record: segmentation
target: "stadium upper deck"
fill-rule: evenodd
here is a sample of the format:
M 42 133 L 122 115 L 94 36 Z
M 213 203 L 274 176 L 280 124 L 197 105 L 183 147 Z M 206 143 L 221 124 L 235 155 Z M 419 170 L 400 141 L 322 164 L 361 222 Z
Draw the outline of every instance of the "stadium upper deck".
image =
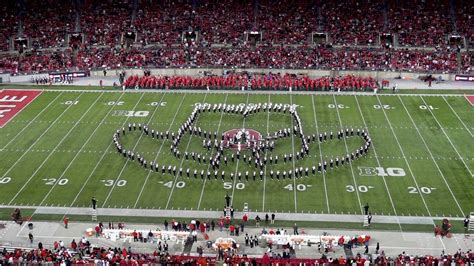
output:
M 0 72 L 26 73 L 77 68 L 175 66 L 220 66 L 291 68 L 327 68 L 385 70 L 402 70 L 426 72 L 469 72 L 473 53 L 461 53 L 459 48 L 472 46 L 474 40 L 473 7 L 463 0 L 389 1 L 355 1 L 283 0 L 276 3 L 268 0 L 252 1 L 128 1 L 47 1 L 27 0 L 23 1 L 6 1 L 0 8 L 3 17 L 0 26 L 0 50 L 27 50 L 23 55 L 11 54 L 0 56 Z M 407 47 L 437 47 L 435 51 L 414 51 L 398 50 Z M 151 50 L 143 48 L 148 45 L 161 45 L 160 49 Z M 118 49 L 135 45 L 139 45 L 132 49 Z M 298 45 L 304 47 L 275 47 Z M 37 52 L 42 49 L 50 49 L 46 52 Z M 220 48 L 206 49 L 212 45 Z M 373 47 L 368 49 L 359 46 Z M 255 34 L 245 34 L 251 31 Z

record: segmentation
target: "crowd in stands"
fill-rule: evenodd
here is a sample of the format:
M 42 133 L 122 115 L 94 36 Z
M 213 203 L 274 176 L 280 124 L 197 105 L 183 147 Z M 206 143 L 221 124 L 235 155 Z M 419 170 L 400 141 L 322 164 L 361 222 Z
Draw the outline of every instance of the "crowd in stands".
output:
M 14 1 L 7 1 L 6 3 L 2 3 L 0 7 L 0 14 L 3 14 L 0 18 L 0 51 L 4 51 L 8 50 L 8 40 L 11 36 L 15 34 L 16 27 L 18 22 L 14 9 L 13 5 Z
M 122 1 L 85 1 L 85 5 L 82 7 L 81 14 L 81 29 L 85 36 L 85 46 L 92 46 L 101 45 L 113 46 L 120 43 L 121 36 L 122 32 L 130 29 L 131 17 L 131 10 L 129 5 Z
M 158 5 L 147 4 L 145 0 L 143 4 L 139 9 L 133 24 L 134 27 L 139 33 L 138 39 L 145 44 L 154 43 L 173 44 L 180 43 L 181 39 L 181 35 L 183 31 L 188 29 L 192 22 L 193 14 L 191 5 L 184 1 L 163 1 Z
M 467 0 L 457 0 L 452 13 L 450 3 L 446 0 L 408 1 L 402 2 L 393 0 L 387 1 L 339 1 L 283 0 L 276 4 L 270 0 L 192 1 L 140 1 L 135 5 L 120 1 L 85 1 L 74 4 L 74 1 L 61 3 L 51 0 L 46 4 L 38 0 L 29 0 L 23 5 L 2 5 L 2 14 L 5 14 L 0 24 L 0 33 L 7 38 L 17 34 L 19 29 L 18 24 L 22 22 L 24 35 L 32 38 L 36 48 L 60 47 L 65 46 L 66 34 L 78 30 L 85 34 L 85 45 L 103 45 L 112 46 L 119 45 L 123 31 L 136 31 L 138 42 L 148 43 L 177 44 L 181 42 L 182 31 L 194 30 L 199 31 L 201 44 L 219 43 L 230 44 L 243 43 L 243 32 L 253 30 L 261 32 L 264 44 L 310 44 L 310 34 L 314 32 L 329 32 L 331 43 L 343 45 L 375 45 L 380 33 L 397 33 L 400 46 L 436 46 L 446 42 L 446 35 L 457 31 L 473 41 L 474 33 L 472 22 L 473 8 Z M 4 48 L 5 44 L 0 44 L 0 48 Z
M 72 60 L 71 53 L 68 49 L 64 51 L 49 51 L 43 52 L 35 51 L 27 52 L 21 55 L 16 55 L 4 56 L 0 57 L 0 73 L 5 72 L 9 72 L 13 74 L 34 73 L 46 73 L 52 71 L 71 69 L 74 67 Z
M 248 48 L 189 48 L 185 49 L 173 48 L 129 48 L 104 48 L 88 47 L 74 53 L 69 49 L 54 51 L 32 51 L 19 55 L 0 56 L 0 72 L 21 73 L 35 73 L 78 69 L 82 70 L 103 69 L 170 67 L 205 67 L 246 68 L 305 69 L 370 70 L 419 72 L 454 73 L 458 72 L 457 52 L 450 49 L 441 49 L 430 51 L 406 49 L 397 50 L 380 48 L 376 49 L 340 49 L 321 47 L 270 47 L 262 46 L 254 49 Z M 472 52 L 461 53 L 460 69 L 464 72 L 471 72 Z
M 458 8 L 456 8 L 456 28 L 458 33 L 464 35 L 467 39 L 468 44 L 472 47 L 474 47 L 474 6 L 468 2 L 458 1 Z
M 374 3 L 369 1 L 361 1 L 353 0 L 348 2 L 346 1 L 324 1 L 322 8 L 322 12 L 327 19 L 327 30 L 329 33 L 334 44 L 345 45 L 374 45 L 379 35 L 383 28 L 384 23 L 382 13 L 382 2 L 378 3 Z
M 392 0 L 384 2 L 351 1 L 345 2 L 335 1 L 284 0 L 275 5 L 271 0 L 191 1 L 140 1 L 135 5 L 119 1 L 86 1 L 75 4 L 71 2 L 55 4 L 55 0 L 50 0 L 47 5 L 38 0 L 30 0 L 24 5 L 3 4 L 1 10 L 4 15 L 0 20 L 0 50 L 7 50 L 9 37 L 14 37 L 22 31 L 24 35 L 31 38 L 30 49 L 23 54 L 13 53 L 0 55 L 0 72 L 8 72 L 16 74 L 71 70 L 76 70 L 167 67 L 192 67 L 320 69 L 401 71 L 451 73 L 472 71 L 472 52 L 463 52 L 459 61 L 458 50 L 446 48 L 446 34 L 456 31 L 474 41 L 473 6 L 464 0 L 457 1 L 452 10 L 448 0 L 411 1 L 402 3 Z M 438 48 L 432 51 L 422 50 L 383 48 L 375 45 L 380 32 L 397 33 L 398 42 L 402 46 L 429 46 Z M 328 32 L 330 43 L 344 46 L 336 48 L 329 46 L 311 46 L 310 34 L 317 31 Z M 243 31 L 254 30 L 262 33 L 262 41 L 256 47 L 245 42 Z M 127 48 L 122 45 L 122 32 L 136 32 L 136 41 L 144 45 Z M 198 31 L 198 40 L 182 44 L 183 31 Z M 75 39 L 68 44 L 75 49 L 66 48 L 68 34 L 77 30 L 83 33 L 84 43 L 80 42 L 81 38 Z M 356 45 L 371 45 L 372 48 L 350 47 Z M 164 44 L 152 48 L 145 45 L 157 43 Z M 51 48 L 46 51 L 39 51 L 43 48 Z
M 453 29 L 449 13 L 449 1 L 390 1 L 388 13 L 389 20 L 388 21 L 390 30 L 398 34 L 398 42 L 404 46 L 435 46 L 444 43 L 446 39 L 446 34 L 450 33 Z
M 23 34 L 31 39 L 33 48 L 37 49 L 44 48 L 49 48 L 64 47 L 66 44 L 66 33 L 70 32 L 74 30 L 74 12 L 71 6 L 67 5 L 50 5 L 40 1 L 28 1 L 28 7 L 24 10 L 20 9 L 19 20 L 22 20 L 23 30 Z
M 77 265 L 107 263 L 118 265 L 143 265 L 148 263 L 175 265 L 217 265 L 224 262 L 228 264 L 237 265 L 243 263 L 248 263 L 251 265 L 286 265 L 289 263 L 292 265 L 301 265 L 302 262 L 308 265 L 322 265 L 326 263 L 333 265 L 354 265 L 352 264 L 363 265 L 367 262 L 376 265 L 467 265 L 474 263 L 474 253 L 471 251 L 465 252 L 459 251 L 452 255 L 445 255 L 437 256 L 427 255 L 423 256 L 409 255 L 404 252 L 395 257 L 385 256 L 383 253 L 370 256 L 365 256 L 358 254 L 352 258 L 338 257 L 340 258 L 333 258 L 323 254 L 320 258 L 311 259 L 297 258 L 283 258 L 276 256 L 271 253 L 266 253 L 259 257 L 250 257 L 243 255 L 237 255 L 223 254 L 223 257 L 217 256 L 199 256 L 171 255 L 167 253 L 155 251 L 153 254 L 143 254 L 134 252 L 130 249 L 122 248 L 108 248 L 104 247 L 100 248 L 89 246 L 82 244 L 82 239 L 74 250 L 72 242 L 69 247 L 58 245 L 58 248 L 48 249 L 41 247 L 34 249 L 22 249 L 18 248 L 13 250 L 4 248 L 0 253 L 0 263 L 3 265 L 17 265 L 27 263 L 43 263 L 50 262 L 56 264 L 64 263 Z

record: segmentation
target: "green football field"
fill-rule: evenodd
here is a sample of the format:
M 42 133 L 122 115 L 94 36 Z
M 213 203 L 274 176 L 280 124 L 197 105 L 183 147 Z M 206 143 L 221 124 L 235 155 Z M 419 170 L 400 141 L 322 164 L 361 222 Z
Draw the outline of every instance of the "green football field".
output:
M 222 210 L 226 193 L 231 196 L 233 207 L 240 211 L 247 202 L 251 211 L 361 214 L 364 203 L 369 203 L 371 212 L 386 215 L 450 216 L 459 217 L 474 210 L 474 107 L 462 96 L 448 96 L 390 95 L 384 96 L 324 95 L 232 93 L 194 93 L 63 91 L 45 91 L 0 130 L 0 205 L 89 207 L 93 196 L 97 198 L 99 208 L 136 208 L 185 210 Z M 142 167 L 135 161 L 127 160 L 116 151 L 112 138 L 113 132 L 132 123 L 148 124 L 151 130 L 176 132 L 191 113 L 196 103 L 249 104 L 267 102 L 296 105 L 305 135 L 334 132 L 342 128 L 367 129 L 373 143 L 368 155 L 336 169 L 306 177 L 276 180 L 270 178 L 269 172 L 316 165 L 320 161 L 343 155 L 361 146 L 363 140 L 356 138 L 310 143 L 310 155 L 301 160 L 266 166 L 264 180 L 213 179 L 206 179 L 158 173 Z M 195 122 L 202 130 L 223 132 L 243 127 L 256 130 L 264 135 L 294 125 L 290 115 L 263 111 L 245 118 L 236 114 L 216 113 L 202 113 Z M 141 154 L 149 161 L 155 161 L 162 165 L 175 165 L 179 168 L 212 171 L 209 165 L 174 157 L 170 150 L 171 142 L 154 139 L 137 131 L 122 136 L 123 146 Z M 180 152 L 214 153 L 202 147 L 202 138 L 185 134 L 179 145 Z M 277 141 L 273 152 L 267 152 L 267 156 L 293 153 L 301 148 L 301 143 L 293 137 Z M 219 171 L 239 173 L 260 171 L 241 160 L 223 165 Z M 228 157 L 234 151 L 226 150 Z

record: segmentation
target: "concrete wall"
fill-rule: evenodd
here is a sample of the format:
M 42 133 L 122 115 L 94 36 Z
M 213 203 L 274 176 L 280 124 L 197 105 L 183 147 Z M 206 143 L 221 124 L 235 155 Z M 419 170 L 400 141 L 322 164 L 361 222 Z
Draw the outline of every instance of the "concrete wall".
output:
M 10 74 L 0 74 L 1 83 L 9 83 L 10 81 Z
M 426 75 L 426 73 L 406 72 L 376 71 L 355 71 L 333 70 L 291 69 L 242 69 L 238 68 L 233 70 L 240 72 L 245 71 L 253 73 L 285 73 L 301 75 L 306 75 L 310 77 L 335 76 L 342 75 L 351 75 L 373 77 L 380 80 L 383 79 L 392 79 L 400 76 L 405 79 L 417 79 L 421 75 Z M 217 75 L 222 75 L 224 71 L 230 69 L 218 68 L 162 68 L 158 69 L 150 69 L 152 75 L 163 75 L 170 76 L 175 75 L 198 76 L 202 76 L 205 72 Z M 126 69 L 126 76 L 135 75 L 143 75 L 143 69 Z M 455 74 L 439 74 L 433 73 L 433 77 L 441 77 L 446 80 L 454 80 Z M 99 71 L 91 71 L 91 76 L 103 77 L 103 73 L 100 69 Z M 111 70 L 107 72 L 107 76 L 118 76 L 119 70 Z

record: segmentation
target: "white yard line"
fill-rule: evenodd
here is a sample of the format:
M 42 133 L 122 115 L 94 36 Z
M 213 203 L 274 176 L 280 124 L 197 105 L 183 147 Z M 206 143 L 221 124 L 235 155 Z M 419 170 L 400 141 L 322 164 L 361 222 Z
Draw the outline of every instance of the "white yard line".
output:
M 115 188 L 117 183 L 131 160 L 127 159 L 123 165 L 118 175 L 110 189 L 108 194 L 101 207 L 103 208 L 107 202 Z M 181 106 L 185 98 L 185 95 L 182 99 L 174 116 L 172 123 L 170 124 L 170 128 L 172 127 L 173 123 L 179 112 Z M 155 117 L 156 112 L 159 108 L 160 104 L 157 104 L 147 122 L 147 125 L 151 120 L 152 122 L 154 115 Z M 131 150 L 135 150 L 138 145 L 145 134 L 141 132 L 139 137 L 134 146 Z M 163 93 L 162 97 L 159 102 L 161 103 L 165 95 Z
M 199 211 L 200 207 L 204 193 L 205 189 L 205 187 L 207 179 L 205 179 L 203 183 L 201 191 L 200 196 L 197 207 L 197 211 L 198 209 Z M 219 134 L 220 126 L 221 128 L 223 116 L 225 112 L 223 110 L 221 114 L 221 115 L 217 129 L 218 134 Z M 224 105 L 225 104 L 227 103 L 228 95 L 230 94 L 226 94 Z M 207 171 L 209 171 L 209 167 L 211 166 L 208 166 Z M 211 152 L 211 158 L 213 153 L 214 152 Z
M 171 190 L 166 204 L 165 209 L 168 209 L 168 207 L 172 197 L 172 195 L 176 186 L 177 181 L 178 179 L 179 173 L 176 173 L 175 178 L 173 182 Z M 190 144 L 193 137 L 193 133 L 192 135 L 191 133 L 187 144 L 185 150 L 185 152 L 187 152 Z M 185 158 L 183 153 L 182 157 L 181 162 L 178 169 L 181 168 L 182 168 Z M 205 104 L 208 93 L 206 93 L 202 102 Z M 197 125 L 197 123 L 202 114 L 200 114 L 196 119 L 195 123 L 193 124 Z M 209 169 L 210 165 L 210 161 L 208 167 L 207 169 Z M 173 124 L 173 123 L 174 122 L 170 123 Z M 211 156 L 212 158 L 212 153 Z M 205 180 L 207 179 L 206 177 Z
M 141 90 L 128 90 L 124 91 L 104 90 L 95 90 L 73 89 L 36 89 L 42 91 L 65 92 L 92 92 L 99 93 L 97 92 L 114 93 L 122 92 L 129 93 L 165 93 L 169 94 L 202 93 L 207 93 L 207 90 L 204 89 L 200 90 L 195 89 L 191 90 L 155 90 L 151 89 Z M 341 95 L 345 95 L 374 96 L 374 92 L 340 92 L 318 91 L 293 91 L 292 93 L 296 95 L 332 95 L 336 94 Z M 383 96 L 415 96 L 452 97 L 464 97 L 464 94 L 445 94 L 427 93 L 423 94 L 403 93 L 398 93 L 394 94 L 390 93 L 378 93 L 378 95 Z M 288 94 L 288 91 L 253 91 L 252 94 L 265 94 L 284 95 Z M 230 90 L 213 90 L 212 93 L 242 94 L 242 91 Z M 15 89 L 8 89 L 11 90 L 17 90 Z M 407 88 L 406 91 L 410 91 Z
M 144 183 L 136 200 L 134 204 L 134 208 L 136 208 L 137 205 L 146 185 L 149 178 L 153 172 L 154 171 L 150 169 L 147 175 Z M 165 141 L 163 141 L 158 151 L 155 156 L 154 160 L 156 163 L 156 161 L 160 154 L 162 149 L 164 146 Z M 168 131 L 170 131 L 173 125 L 173 123 L 169 123 L 169 126 Z M 176 118 L 177 113 L 178 113 L 181 106 L 181 104 L 176 113 L 174 118 Z M 162 101 L 165 94 L 163 94 L 163 96 L 159 103 Z M 173 120 L 174 122 L 174 119 Z
M 397 216 L 398 216 L 394 203 L 394 202 L 391 196 L 388 185 L 386 181 L 385 176 L 382 176 L 382 179 L 384 183 L 385 188 L 389 197 L 390 202 L 392 206 L 395 216 Z M 360 114 L 365 127 L 370 137 L 370 133 L 369 131 L 363 114 L 357 96 L 354 96 L 355 99 L 357 104 L 358 108 Z M 378 167 L 382 167 L 382 166 L 378 158 L 374 143 L 372 141 L 372 150 L 373 150 Z M 397 221 L 399 226 L 400 231 L 403 232 L 399 219 L 397 217 Z
M 70 105 L 51 123 L 50 124 L 43 132 L 28 148 L 15 162 L 5 173 L 2 177 L 2 178 L 7 176 L 7 175 L 19 162 L 24 156 L 29 153 L 29 152 L 35 145 L 49 130 L 57 121 L 62 115 L 66 113 L 66 111 L 73 105 Z M 75 99 L 79 98 L 81 94 Z
M 292 161 L 293 169 L 293 184 L 294 198 L 295 212 L 297 212 L 297 187 L 296 183 L 295 166 L 295 162 L 296 158 L 295 153 L 294 134 L 291 134 L 292 150 L 293 157 Z M 292 118 L 290 113 L 291 125 L 291 127 L 290 132 L 294 130 L 294 126 L 293 117 Z M 290 106 L 294 105 L 293 104 L 292 95 L 290 91 Z
M 326 201 L 328 215 L 330 212 L 329 201 L 327 189 L 326 178 L 324 170 L 323 172 L 322 170 L 324 188 Z M 315 105 L 314 101 L 314 97 L 312 94 L 311 98 L 312 102 L 312 106 L 316 131 L 317 136 L 319 136 L 319 130 L 316 113 Z M 318 142 L 320 158 L 319 162 L 321 162 L 321 160 L 323 160 L 322 150 L 321 146 L 321 142 L 317 141 Z
M 101 120 L 98 126 L 95 127 L 92 133 L 90 133 L 88 137 L 79 150 L 78 150 L 73 158 L 64 170 L 60 176 L 57 180 L 59 181 L 66 173 L 75 161 L 76 159 L 81 153 L 86 145 L 87 145 L 94 135 L 99 128 L 101 126 L 112 111 L 115 105 L 111 105 L 110 109 L 109 109 L 105 115 Z M 39 202 L 39 206 L 43 205 L 43 204 L 51 193 L 58 183 L 57 181 L 51 188 L 40 203 Z M 117 101 L 121 99 L 124 94 L 121 94 Z M 102 93 L 98 98 L 102 96 L 104 94 Z
M 72 202 L 71 201 L 70 207 L 72 207 L 74 203 L 75 203 L 79 196 L 82 192 L 89 181 L 102 161 L 108 153 L 109 152 L 107 152 L 112 145 L 113 143 L 111 140 L 109 144 L 106 149 L 106 150 L 102 155 L 101 157 L 97 162 L 90 174 L 87 178 L 83 185 L 79 191 L 76 195 Z M 139 99 L 136 103 L 132 109 L 134 111 L 142 99 L 145 94 L 143 92 Z M 124 127 L 130 117 L 128 115 L 121 127 Z
M 421 191 L 415 176 L 413 172 L 401 145 L 395 132 L 388 117 L 384 108 L 381 108 L 382 111 L 390 127 L 392 133 L 395 138 L 396 141 L 404 159 L 410 173 L 417 189 L 418 193 L 419 194 L 424 205 L 427 211 L 429 216 L 432 216 L 430 211 Z M 383 106 L 378 95 L 376 97 L 380 106 Z M 440 239 L 444 249 L 446 248 L 442 239 Z M 433 220 L 433 225 L 436 225 L 434 221 Z
M 278 129 L 283 126 L 288 126 L 283 122 L 273 121 L 269 126 L 273 128 Z M 319 128 L 339 129 L 339 126 L 335 126 L 332 124 L 323 124 L 319 123 Z M 218 127 L 218 122 L 204 122 L 200 125 L 215 127 Z M 161 121 L 163 122 L 157 121 L 159 122 L 152 122 L 148 125 L 169 125 L 171 122 Z M 443 127 L 444 129 L 451 130 L 460 130 L 464 131 L 466 129 L 462 127 Z M 415 129 L 411 126 L 407 126 L 403 125 L 404 126 L 394 126 L 393 129 Z M 81 121 L 80 124 L 96 124 L 98 125 L 101 121 Z M 389 127 L 384 125 L 380 125 L 378 126 L 374 125 L 370 125 L 369 128 L 377 128 L 381 129 L 382 128 L 389 129 Z M 73 124 L 77 121 L 66 121 L 58 121 L 57 124 Z M 18 120 L 14 121 L 10 121 L 9 123 L 26 123 L 31 121 L 29 120 Z M 432 127 L 418 126 L 418 129 L 423 129 L 428 130 L 435 129 L 438 127 Z M 42 124 L 48 124 L 51 122 L 49 121 L 38 120 L 33 123 Z M 121 125 L 121 122 L 106 121 L 105 124 L 114 124 Z M 363 127 L 363 125 L 352 125 L 355 127 Z M 231 125 L 228 123 L 224 123 L 221 125 Z M 9 149 L 4 148 L 3 150 L 8 150 Z M 3 151 L 0 148 L 0 152 Z M 13 148 L 9 150 L 13 150 Z M 261 125 L 264 126 L 264 124 Z
M 399 98 L 399 99 L 403 106 L 411 121 L 415 128 L 423 143 L 430 155 L 438 171 L 443 179 L 445 184 L 459 209 L 464 217 L 465 217 L 465 215 L 458 201 L 450 187 L 446 179 L 434 157 L 426 142 L 424 138 L 417 127 L 411 115 L 406 106 L 400 97 Z
M 461 160 L 468 171 L 470 173 L 471 177 L 474 177 L 474 174 L 473 174 L 468 166 L 465 162 L 463 158 L 460 154 L 457 149 L 454 145 L 449 137 L 439 122 L 435 115 L 431 109 L 432 108 L 427 108 L 427 111 L 428 109 L 431 115 L 432 115 L 439 127 L 442 131 L 453 148 L 457 154 L 460 160 Z M 420 97 L 425 105 L 426 106 L 428 106 L 426 102 L 423 97 L 420 96 Z
M 446 99 L 445 97 L 442 97 L 452 111 L 460 122 L 461 122 L 466 130 L 471 136 L 472 137 L 474 136 L 471 131 L 461 119 L 457 113 L 452 107 Z
M 333 95 L 334 103 L 336 107 L 336 111 L 338 117 L 340 128 L 340 129 L 344 130 L 342 123 L 341 116 L 340 118 L 339 108 L 337 108 L 338 105 L 336 99 L 335 95 Z M 355 188 L 358 188 L 354 172 L 352 164 L 352 160 L 349 160 L 349 163 L 353 180 Z M 355 189 L 355 190 L 357 197 L 361 214 L 365 214 L 364 213 L 362 209 L 362 204 L 359 193 L 358 194 L 358 189 Z M 346 139 L 344 136 L 343 139 L 345 147 L 347 154 L 350 154 L 350 152 L 348 148 Z
M 2 151 L 17 138 L 17 137 L 22 135 L 23 131 L 24 131 L 44 112 L 60 97 L 63 93 L 64 92 L 60 92 L 52 101 L 50 101 L 48 105 L 43 108 L 42 109 L 30 122 L 19 131 L 18 131 L 16 135 L 10 139 L 10 140 L 0 151 Z M 10 122 L 14 120 L 12 119 L 11 119 Z
M 236 184 L 238 177 L 237 175 L 240 158 L 236 163 L 236 169 L 234 175 L 234 179 L 232 191 L 230 203 L 231 207 L 233 204 L 234 196 Z M 247 108 L 248 103 L 249 99 L 250 93 L 251 92 L 247 91 L 247 97 L 246 104 L 245 108 Z M 242 127 L 243 129 L 245 127 L 245 123 L 246 119 L 244 116 L 243 120 Z
M 93 105 L 92 103 L 87 110 L 88 111 L 84 112 L 80 118 L 75 124 L 67 133 L 52 150 L 39 166 L 37 168 L 34 172 L 23 185 L 11 199 L 9 203 L 10 204 L 15 200 L 18 195 L 22 192 L 32 179 L 48 160 L 54 153 L 54 152 L 62 143 L 79 123 L 90 110 Z M 48 128 L 37 140 L 39 140 L 55 123 L 65 112 L 67 110 L 74 105 L 69 105 L 61 114 L 61 115 L 56 118 L 56 119 Z M 28 149 L 17 161 L 10 169 L 12 169 L 27 152 L 28 154 Z M 83 93 L 81 93 L 75 100 L 75 101 L 80 98 Z M 31 148 L 34 144 L 30 146 L 30 150 Z
M 415 176 L 413 172 L 401 145 L 388 117 L 386 113 L 384 108 L 381 108 L 390 128 L 393 135 L 394 136 L 399 148 L 403 158 L 404 159 L 410 173 L 417 189 L 420 193 L 417 194 L 419 194 L 424 205 L 427 211 L 429 216 L 431 216 L 431 213 L 423 196 L 423 192 L 422 194 L 421 191 Z M 379 106 L 383 106 L 378 96 L 376 96 L 379 104 L 381 105 Z
M 265 210 L 265 205 L 266 187 L 266 180 L 267 170 L 267 166 L 265 163 L 264 170 L 264 174 L 263 187 L 263 191 L 262 208 L 262 212 L 266 211 Z M 269 134 L 269 125 L 270 111 L 271 110 L 267 109 L 267 119 L 266 136 Z M 268 105 L 271 101 L 271 94 L 269 94 L 268 97 Z M 265 152 L 265 158 L 267 155 L 268 149 L 266 149 Z

